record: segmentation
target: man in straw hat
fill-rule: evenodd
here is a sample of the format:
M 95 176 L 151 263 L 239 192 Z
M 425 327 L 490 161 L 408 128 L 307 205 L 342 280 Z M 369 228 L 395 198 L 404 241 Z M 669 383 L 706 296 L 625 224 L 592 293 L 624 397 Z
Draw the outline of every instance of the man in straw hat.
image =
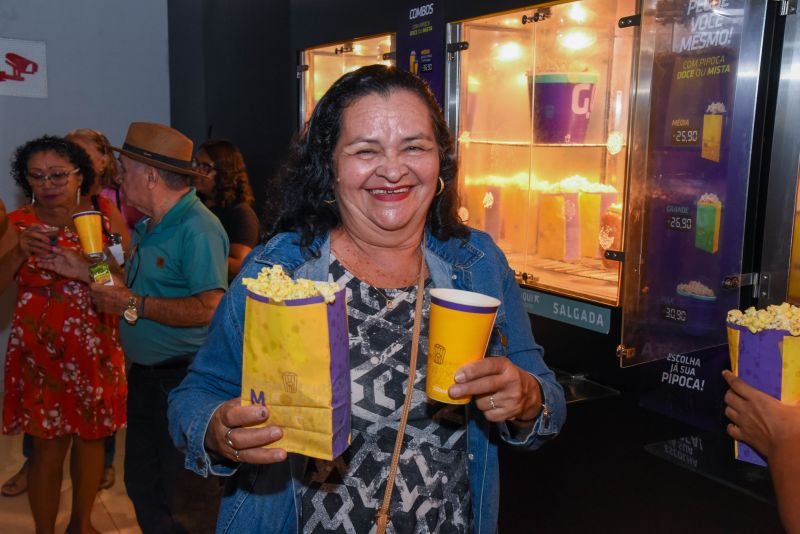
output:
M 167 411 L 167 393 L 181 382 L 194 355 L 205 339 L 209 322 L 227 286 L 228 238 L 220 222 L 203 204 L 189 185 L 189 177 L 196 175 L 191 166 L 193 142 L 176 130 L 160 124 L 135 122 L 130 124 L 124 144 L 118 151 L 122 171 L 118 178 L 127 201 L 146 215 L 135 227 L 131 250 L 126 262 L 126 281 L 116 280 L 114 286 L 93 284 L 92 293 L 98 309 L 120 315 L 120 335 L 123 348 L 132 365 L 128 377 L 128 425 L 125 448 L 125 483 L 143 533 L 182 532 L 213 532 L 220 498 L 220 486 L 216 477 L 202 478 L 183 468 L 184 456 L 175 449 L 168 432 Z

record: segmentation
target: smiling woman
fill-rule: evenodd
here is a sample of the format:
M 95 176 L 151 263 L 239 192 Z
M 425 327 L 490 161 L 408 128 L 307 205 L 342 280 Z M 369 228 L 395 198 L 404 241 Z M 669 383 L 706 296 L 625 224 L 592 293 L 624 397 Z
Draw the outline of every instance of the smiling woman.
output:
M 221 303 L 209 336 L 182 385 L 170 395 L 171 432 L 177 445 L 189 454 L 186 464 L 201 474 L 231 475 L 220 512 L 220 522 L 227 530 L 269 532 L 370 531 L 380 505 L 379 533 L 389 520 L 395 532 L 496 532 L 498 508 L 498 443 L 534 450 L 558 433 L 565 418 L 564 394 L 535 343 L 514 276 L 502 253 L 486 234 L 466 228 L 457 217 L 453 144 L 441 110 L 425 82 L 404 70 L 372 64 L 341 77 L 319 101 L 273 193 L 271 241 L 254 249 L 240 276 L 255 277 L 264 265 L 280 265 L 291 277 L 336 282 L 346 288 L 351 386 L 352 444 L 332 462 L 291 455 L 274 443 L 284 434 L 261 405 L 243 406 L 240 398 L 245 291 L 241 284 L 233 284 Z M 425 398 L 430 289 L 436 287 L 480 292 L 502 301 L 485 358 L 457 369 L 448 396 L 470 404 L 443 404 Z M 390 491 L 394 472 L 404 491 Z

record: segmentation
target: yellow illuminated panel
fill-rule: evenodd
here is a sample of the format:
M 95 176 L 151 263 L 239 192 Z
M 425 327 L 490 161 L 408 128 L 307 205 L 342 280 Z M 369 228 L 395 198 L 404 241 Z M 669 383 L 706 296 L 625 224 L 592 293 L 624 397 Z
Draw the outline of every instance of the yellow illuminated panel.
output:
M 313 48 L 306 50 L 306 57 L 308 68 L 305 78 L 304 89 L 304 100 L 306 113 L 305 120 L 309 119 L 315 105 L 333 83 L 342 75 L 367 65 L 376 64 L 395 65 L 394 59 L 384 59 L 385 55 L 395 50 L 394 36 L 391 34 L 347 41 Z

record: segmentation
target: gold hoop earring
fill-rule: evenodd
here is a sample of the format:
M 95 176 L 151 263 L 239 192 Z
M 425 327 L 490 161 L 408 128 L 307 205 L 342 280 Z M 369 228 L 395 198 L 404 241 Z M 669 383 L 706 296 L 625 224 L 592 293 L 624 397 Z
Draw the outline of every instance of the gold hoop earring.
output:
M 442 177 L 440 175 L 438 178 L 438 188 L 435 194 L 436 197 L 440 196 L 443 192 L 445 188 L 445 183 Z
M 80 201 L 81 193 L 80 188 L 76 191 L 76 205 L 80 205 Z
M 337 201 L 336 198 L 334 198 L 330 200 L 324 199 L 322 200 L 324 204 L 332 205 L 336 204 Z

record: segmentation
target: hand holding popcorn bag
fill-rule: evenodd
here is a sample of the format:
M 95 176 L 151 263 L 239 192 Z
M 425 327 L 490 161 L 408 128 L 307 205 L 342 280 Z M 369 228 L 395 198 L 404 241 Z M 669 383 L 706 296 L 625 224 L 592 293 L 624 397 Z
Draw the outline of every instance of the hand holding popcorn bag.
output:
M 317 283 L 303 279 L 294 281 L 282 272 L 280 265 L 262 269 L 257 279 L 246 278 L 242 281 L 247 287 L 243 347 L 242 388 L 241 393 L 242 405 L 261 404 L 269 408 L 269 418 L 266 424 L 280 426 L 284 437 L 270 446 L 316 458 L 331 460 L 340 455 L 350 444 L 350 385 L 349 348 L 345 291 L 333 283 Z
M 800 308 L 784 303 L 779 306 L 771 305 L 766 309 L 758 310 L 752 307 L 743 312 L 739 310 L 728 311 L 727 326 L 732 372 L 750 385 L 785 403 L 794 404 L 800 402 Z M 766 462 L 757 452 L 744 443 L 735 442 L 735 457 L 740 460 L 759 465 L 765 466 Z

